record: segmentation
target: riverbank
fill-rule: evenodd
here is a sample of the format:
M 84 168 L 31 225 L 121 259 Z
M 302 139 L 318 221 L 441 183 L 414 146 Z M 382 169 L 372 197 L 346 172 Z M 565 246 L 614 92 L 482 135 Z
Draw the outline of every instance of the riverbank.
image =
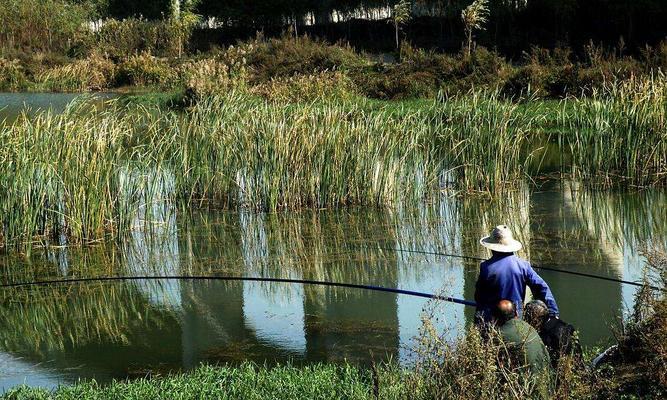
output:
M 0 91 L 68 92 L 145 90 L 193 92 L 224 92 L 231 81 L 242 81 L 257 94 L 266 97 L 292 96 L 301 101 L 308 101 L 309 86 L 324 86 L 337 93 L 350 92 L 369 98 L 389 100 L 423 98 L 432 98 L 442 92 L 452 95 L 465 93 L 474 88 L 497 90 L 505 97 L 515 99 L 586 97 L 602 89 L 611 82 L 655 75 L 666 68 L 667 43 L 645 50 L 638 59 L 622 55 L 622 50 L 605 51 L 590 44 L 586 51 L 586 57 L 575 58 L 569 49 L 549 50 L 534 48 L 519 62 L 512 62 L 489 50 L 479 48 L 471 54 L 441 54 L 412 48 L 406 43 L 397 54 L 398 63 L 386 64 L 344 45 L 335 45 L 306 37 L 285 36 L 272 39 L 258 38 L 204 53 L 179 55 L 156 48 L 139 48 L 138 40 L 121 37 L 111 39 L 100 33 L 101 37 L 78 57 L 42 54 L 13 54 L 9 52 L 0 58 Z M 129 20 L 115 22 L 122 35 L 136 37 L 147 22 Z

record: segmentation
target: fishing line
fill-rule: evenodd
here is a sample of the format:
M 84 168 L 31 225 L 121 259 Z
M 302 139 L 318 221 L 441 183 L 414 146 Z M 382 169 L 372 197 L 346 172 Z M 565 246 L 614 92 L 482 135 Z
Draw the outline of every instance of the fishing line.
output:
M 573 275 L 619 283 L 641 287 L 645 285 L 640 282 L 631 281 L 591 274 L 581 272 L 571 271 L 553 268 L 538 266 L 531 264 L 532 268 L 537 270 L 541 270 L 554 272 Z M 465 259 L 479 261 L 486 261 L 485 258 L 444 253 L 433 252 L 418 250 L 412 250 L 383 247 L 377 247 L 377 249 L 389 251 L 393 251 L 409 253 L 413 253 L 429 255 L 434 255 L 446 257 Z M 648 288 L 658 291 L 665 291 L 665 289 L 654 286 L 647 285 Z
M 467 306 L 476 307 L 476 303 L 472 301 L 457 298 L 395 288 L 391 288 L 380 286 L 355 284 L 351 283 L 296 279 L 251 277 L 237 276 L 195 276 L 183 275 L 181 276 L 109 276 L 85 278 L 77 278 L 10 283 L 0 285 L 0 288 L 15 288 L 35 286 L 44 286 L 62 284 L 74 284 L 92 282 L 127 281 L 146 280 L 190 280 L 194 281 L 207 280 L 234 281 L 266 282 L 279 283 L 301 284 L 358 289 L 399 294 L 436 300 L 450 302 Z

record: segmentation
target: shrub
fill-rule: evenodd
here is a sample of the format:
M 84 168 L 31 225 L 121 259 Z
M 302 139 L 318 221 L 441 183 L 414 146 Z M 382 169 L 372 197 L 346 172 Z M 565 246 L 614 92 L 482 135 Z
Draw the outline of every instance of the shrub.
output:
M 651 70 L 661 69 L 663 72 L 667 72 L 667 41 L 662 41 L 655 47 L 647 46 L 642 52 L 642 58 L 648 68 Z
M 379 63 L 375 68 L 366 70 L 364 72 L 352 75 L 352 78 L 362 94 L 368 97 L 385 100 L 426 97 L 433 97 L 437 92 L 439 85 L 437 76 L 427 71 L 407 71 L 401 66 L 386 66 Z
M 179 75 L 183 80 L 186 91 L 186 95 L 190 100 L 194 100 L 228 91 L 235 88 L 240 88 L 245 86 L 245 68 L 241 66 L 232 67 L 215 59 L 202 59 L 202 60 L 186 62 L 179 69 Z
M 523 56 L 525 64 L 513 70 L 503 87 L 503 92 L 508 95 L 516 97 L 526 96 L 531 98 L 538 97 L 557 97 L 562 98 L 572 90 L 577 90 L 576 73 L 574 66 L 571 60 L 571 53 L 570 49 L 557 48 L 552 51 L 545 49 L 534 47 Z
M 252 73 L 251 78 L 254 83 L 267 82 L 274 78 L 287 77 L 295 75 L 307 75 L 325 71 L 343 70 L 366 64 L 364 59 L 347 46 L 341 45 L 332 45 L 306 36 L 297 38 L 284 36 L 280 38 L 265 40 L 260 37 L 248 44 L 239 46 L 243 49 L 247 49 L 245 57 Z
M 69 64 L 48 69 L 37 76 L 37 81 L 42 90 L 57 91 L 79 91 L 102 90 L 111 87 L 115 81 L 115 74 L 116 68 L 115 64 L 108 59 L 96 53 L 82 60 L 77 60 Z
M 639 398 L 663 398 L 667 393 L 667 371 L 664 367 L 667 363 L 667 297 L 664 292 L 667 287 L 667 253 L 657 249 L 644 250 L 647 261 L 648 268 L 652 275 L 659 284 L 659 290 L 652 290 L 646 285 L 635 295 L 635 304 L 633 316 L 625 324 L 620 334 L 617 351 L 614 358 L 611 362 L 611 368 L 609 372 L 612 384 L 601 397 L 621 397 L 625 395 L 639 396 Z
M 74 2 L 59 0 L 4 0 L 0 9 L 0 54 L 6 54 L 10 52 L 58 52 L 62 54 L 66 53 L 72 48 L 77 46 L 81 41 L 85 41 L 90 32 L 87 28 L 88 14 L 85 7 Z
M 353 82 L 344 74 L 340 72 L 329 72 L 327 71 L 309 75 L 302 75 L 290 77 L 274 79 L 266 83 L 261 84 L 253 88 L 252 92 L 268 99 L 286 102 L 308 102 L 327 98 L 342 99 L 348 99 L 355 95 L 355 88 Z
M 160 56 L 175 56 L 178 52 L 178 39 L 173 25 L 168 21 L 163 20 L 157 21 L 149 21 L 139 18 L 129 18 L 121 21 L 113 19 L 105 20 L 96 35 L 98 49 L 112 59 L 119 60 L 124 58 L 131 54 L 144 53 Z
M 131 56 L 119 65 L 116 82 L 119 85 L 146 86 L 156 85 L 157 86 L 164 86 L 175 82 L 177 77 L 174 69 L 163 59 L 157 58 L 145 52 L 140 54 Z
M 18 60 L 8 60 L 0 57 L 0 90 L 14 91 L 23 90 L 27 86 L 28 80 L 24 69 Z

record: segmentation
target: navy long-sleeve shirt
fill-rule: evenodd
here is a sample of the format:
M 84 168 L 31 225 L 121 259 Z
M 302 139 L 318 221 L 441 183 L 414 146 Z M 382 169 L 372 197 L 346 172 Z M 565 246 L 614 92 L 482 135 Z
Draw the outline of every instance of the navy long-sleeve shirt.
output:
M 513 302 L 520 317 L 526 292 L 526 287 L 530 287 L 534 297 L 545 302 L 549 309 L 549 314 L 557 316 L 559 312 L 555 299 L 547 283 L 534 271 L 529 262 L 518 257 L 512 253 L 494 253 L 491 258 L 481 263 L 479 276 L 476 284 L 475 299 L 477 306 L 478 316 L 487 322 L 491 320 L 491 310 L 501 300 L 505 299 Z

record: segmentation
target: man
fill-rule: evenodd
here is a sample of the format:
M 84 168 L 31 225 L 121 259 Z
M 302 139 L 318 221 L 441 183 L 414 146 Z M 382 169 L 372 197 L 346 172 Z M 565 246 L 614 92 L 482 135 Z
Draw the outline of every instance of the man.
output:
M 524 320 L 535 328 L 549 352 L 553 367 L 557 369 L 558 361 L 562 355 L 571 355 L 577 358 L 581 357 L 582 351 L 577 336 L 575 328 L 571 325 L 549 315 L 549 311 L 547 306 L 542 300 L 533 300 L 525 305 Z
M 512 368 L 517 368 L 528 367 L 532 374 L 541 376 L 550 370 L 550 362 L 548 352 L 537 332 L 534 328 L 524 321 L 519 319 L 514 303 L 508 300 L 504 299 L 497 303 L 492 312 L 493 322 L 499 333 L 501 338 Z
M 532 268 L 529 262 L 517 257 L 514 253 L 522 248 L 522 244 L 513 238 L 510 229 L 505 225 L 495 227 L 490 235 L 482 238 L 479 243 L 492 251 L 492 257 L 488 260 L 481 263 L 479 276 L 476 285 L 475 298 L 477 305 L 476 321 L 480 326 L 491 321 L 491 310 L 502 298 L 512 302 L 520 317 L 526 293 L 526 287 L 530 287 L 534 297 L 543 301 L 547 304 L 551 317 L 558 317 L 559 311 L 553 295 L 548 285 Z

